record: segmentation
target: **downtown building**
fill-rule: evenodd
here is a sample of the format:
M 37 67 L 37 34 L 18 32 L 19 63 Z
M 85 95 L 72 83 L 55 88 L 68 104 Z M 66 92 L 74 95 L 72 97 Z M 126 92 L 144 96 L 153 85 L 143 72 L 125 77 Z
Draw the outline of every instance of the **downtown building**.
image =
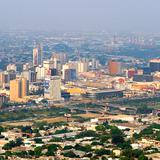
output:
M 29 95 L 29 81 L 25 78 L 18 78 L 14 80 L 11 80 L 10 83 L 10 101 L 16 102 L 20 102 L 24 100 L 25 97 Z
M 61 99 L 61 80 L 59 76 L 52 76 L 54 77 L 50 77 L 50 78 L 45 80 L 45 86 L 44 84 L 45 88 L 44 93 L 44 97 L 52 101 L 60 101 Z
M 122 66 L 121 62 L 114 60 L 109 60 L 108 65 L 108 71 L 110 75 L 121 75 L 122 73 Z
M 35 82 L 36 82 L 37 78 L 37 75 L 35 71 L 30 70 L 26 70 L 22 72 L 22 77 L 26 78 L 30 83 Z
M 69 81 L 75 81 L 77 78 L 76 74 L 76 70 L 74 69 L 66 69 L 64 73 L 64 81 L 68 82 Z
M 43 59 L 43 49 L 42 45 L 37 45 L 33 50 L 33 66 L 35 66 L 42 65 Z
M 159 73 L 160 69 L 160 59 L 152 59 L 152 61 L 151 59 L 149 63 L 150 69 L 151 72 L 155 72 L 158 71 Z
M 79 63 L 77 64 L 78 66 L 78 73 L 81 73 L 88 72 L 89 67 L 88 69 L 89 65 L 87 60 L 82 60 L 77 62 Z
M 11 71 L 6 71 L 0 72 L 0 87 L 2 88 L 9 87 L 9 82 L 12 80 L 16 79 L 16 72 L 13 70 L 9 70 Z

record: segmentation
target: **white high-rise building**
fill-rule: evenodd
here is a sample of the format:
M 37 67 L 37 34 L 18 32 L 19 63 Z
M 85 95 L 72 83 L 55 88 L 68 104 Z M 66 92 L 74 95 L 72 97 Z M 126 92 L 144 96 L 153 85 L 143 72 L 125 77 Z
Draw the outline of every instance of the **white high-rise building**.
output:
M 70 64 L 66 64 L 62 66 L 62 78 L 64 81 L 65 77 L 65 70 L 70 68 L 69 65 Z
M 37 79 L 38 80 L 43 80 L 45 77 L 45 68 L 42 66 L 38 66 L 37 68 L 36 66 Z
M 59 76 L 53 76 L 55 77 L 51 77 L 48 81 L 48 88 L 45 89 L 45 95 L 44 93 L 45 98 L 47 98 L 54 101 L 58 101 L 61 100 L 61 80 Z
M 78 64 L 78 73 L 81 73 L 89 71 L 88 70 L 88 62 L 86 61 L 79 61 Z
M 91 69 L 98 69 L 99 65 L 99 61 L 94 58 L 93 58 L 91 62 Z

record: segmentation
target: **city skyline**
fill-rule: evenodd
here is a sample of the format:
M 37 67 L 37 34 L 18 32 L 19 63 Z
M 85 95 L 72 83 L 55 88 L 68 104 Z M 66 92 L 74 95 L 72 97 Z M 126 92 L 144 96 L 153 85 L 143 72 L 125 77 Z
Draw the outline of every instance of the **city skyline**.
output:
M 140 0 L 71 0 L 0 0 L 0 95 L 0 160 L 46 159 L 67 160 L 153 160 L 160 159 L 160 31 L 160 22 L 158 22 L 157 17 L 160 13 L 158 0 Z

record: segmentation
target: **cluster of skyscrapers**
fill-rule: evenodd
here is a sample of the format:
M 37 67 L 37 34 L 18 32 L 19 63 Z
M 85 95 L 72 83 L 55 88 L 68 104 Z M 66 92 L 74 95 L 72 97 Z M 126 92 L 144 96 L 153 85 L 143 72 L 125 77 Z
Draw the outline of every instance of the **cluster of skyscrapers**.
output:
M 61 94 L 61 82 L 69 82 L 76 81 L 78 76 L 82 73 L 86 72 L 89 70 L 89 66 L 93 70 L 98 68 L 99 62 L 95 59 L 90 60 L 92 61 L 87 61 L 89 60 L 84 58 L 76 61 L 69 61 L 66 53 L 53 53 L 50 59 L 46 60 L 47 59 L 44 60 L 43 48 L 42 45 L 36 45 L 33 49 L 33 60 L 32 64 L 30 63 L 24 63 L 20 71 L 18 69 L 16 64 L 11 64 L 7 65 L 6 70 L 1 72 L 0 75 L 0 87 L 3 89 L 8 89 L 10 98 L 10 101 L 15 102 L 24 102 L 26 101 L 30 91 L 34 92 L 36 90 L 43 90 L 43 94 L 44 98 L 55 101 L 58 101 L 62 99 Z
M 62 86 L 61 83 L 66 84 L 69 82 L 77 82 L 77 80 L 82 80 L 82 82 L 86 80 L 81 77 L 86 76 L 90 77 L 88 82 L 93 83 L 95 82 L 92 78 L 93 73 L 101 74 L 101 71 L 113 77 L 119 76 L 126 75 L 127 78 L 133 78 L 133 81 L 142 82 L 149 82 L 153 81 L 153 76 L 149 73 L 153 72 L 160 71 L 160 63 L 159 59 L 154 59 L 149 62 L 149 66 L 142 69 L 137 69 L 133 68 L 125 69 L 125 75 L 122 61 L 115 59 L 109 59 L 107 65 L 108 67 L 104 70 L 104 66 L 100 65 L 99 61 L 95 58 L 80 58 L 74 61 L 70 61 L 66 53 L 53 53 L 50 59 L 45 59 L 44 56 L 43 49 L 42 45 L 36 45 L 33 49 L 33 59 L 32 63 L 27 63 L 23 64 L 21 70 L 17 66 L 16 64 L 11 64 L 7 65 L 6 70 L 1 72 L 0 73 L 0 88 L 7 90 L 10 97 L 10 101 L 15 102 L 23 102 L 27 101 L 29 96 L 37 94 L 50 101 L 60 101 L 63 99 L 62 88 L 65 89 L 65 85 Z M 78 91 L 83 92 L 82 90 L 81 89 Z M 69 88 L 70 91 L 73 88 Z

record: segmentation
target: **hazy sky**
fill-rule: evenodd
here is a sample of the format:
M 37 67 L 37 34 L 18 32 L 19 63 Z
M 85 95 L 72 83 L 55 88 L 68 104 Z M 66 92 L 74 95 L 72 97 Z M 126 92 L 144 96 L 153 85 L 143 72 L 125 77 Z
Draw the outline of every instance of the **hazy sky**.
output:
M 155 32 L 160 31 L 160 0 L 0 0 L 0 29 L 30 29 L 37 30 L 35 29 L 46 30 L 94 30 L 132 31 L 144 31 Z

